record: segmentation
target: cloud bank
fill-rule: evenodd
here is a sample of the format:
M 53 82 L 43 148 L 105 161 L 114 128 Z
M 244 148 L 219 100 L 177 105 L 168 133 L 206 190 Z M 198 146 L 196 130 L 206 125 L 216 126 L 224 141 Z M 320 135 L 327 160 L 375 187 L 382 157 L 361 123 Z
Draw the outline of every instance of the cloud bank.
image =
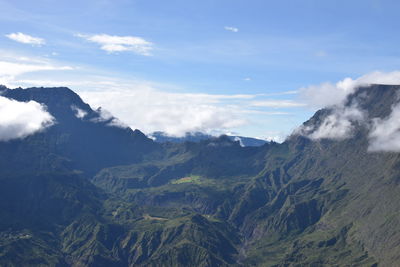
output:
M 130 51 L 140 55 L 147 56 L 151 56 L 151 52 L 153 48 L 153 44 L 140 37 L 130 36 L 117 36 L 104 34 L 88 35 L 80 34 L 76 34 L 76 36 L 97 44 L 99 44 L 101 49 L 110 53 Z
M 23 138 L 42 130 L 54 124 L 54 118 L 47 112 L 45 107 L 35 101 L 25 102 L 20 102 L 0 96 L 0 141 L 7 141 L 13 139 Z
M 39 46 L 43 45 L 45 44 L 45 40 L 41 38 L 37 37 L 30 36 L 30 35 L 19 32 L 15 33 L 11 33 L 6 35 L 4 35 L 8 38 L 17 42 Z
M 139 129 L 147 133 L 158 131 L 163 131 L 174 136 L 184 136 L 186 132 L 207 132 L 218 131 L 225 132 L 231 128 L 240 126 L 245 124 L 246 120 L 241 116 L 242 112 L 241 108 L 234 105 L 219 105 L 219 102 L 225 99 L 248 99 L 247 95 L 239 96 L 212 95 L 200 94 L 193 94 L 171 93 L 159 91 L 151 88 L 141 88 L 141 90 L 117 89 L 105 91 L 80 91 L 82 98 L 93 106 L 100 106 L 105 108 L 114 114 L 130 127 Z

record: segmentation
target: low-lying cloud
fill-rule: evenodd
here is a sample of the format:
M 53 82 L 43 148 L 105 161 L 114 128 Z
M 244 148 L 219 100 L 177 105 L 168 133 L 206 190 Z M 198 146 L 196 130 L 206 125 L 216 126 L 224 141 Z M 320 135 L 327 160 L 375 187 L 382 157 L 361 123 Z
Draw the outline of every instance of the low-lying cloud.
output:
M 302 100 L 310 106 L 315 108 L 328 107 L 331 109 L 331 114 L 327 115 L 319 125 L 314 125 L 302 126 L 294 132 L 303 135 L 313 140 L 324 139 L 333 139 L 342 140 L 351 137 L 354 130 L 355 123 L 363 123 L 369 130 L 368 138 L 369 142 L 368 150 L 371 152 L 385 151 L 394 152 L 400 152 L 400 104 L 393 105 L 391 114 L 386 118 L 370 118 L 366 116 L 366 112 L 362 110 L 355 104 L 349 107 L 344 105 L 346 98 L 359 87 L 373 84 L 400 85 L 400 71 L 395 71 L 386 73 L 377 71 L 362 76 L 356 79 L 348 78 L 340 81 L 335 84 L 329 83 L 325 83 L 320 85 L 307 87 L 300 90 Z
M 338 106 L 331 109 L 331 114 L 327 115 L 319 125 L 314 125 L 302 126 L 297 132 L 313 140 L 324 139 L 342 140 L 348 138 L 350 138 L 353 134 L 355 126 L 353 125 L 357 122 L 362 122 L 366 119 L 365 113 L 356 106 L 358 105 L 353 105 L 349 107 Z
M 54 118 L 46 110 L 44 106 L 34 101 L 24 102 L 20 102 L 0 96 L 0 141 L 7 141 L 13 139 L 23 138 L 42 130 L 54 124 Z
M 369 146 L 369 151 L 377 152 L 378 151 L 396 152 L 400 152 L 400 103 L 393 106 L 391 114 L 387 117 L 382 119 L 380 118 L 376 118 L 372 120 L 372 124 L 369 136 L 370 141 Z
M 143 88 L 140 90 L 130 90 L 126 89 L 102 91 L 84 91 L 80 92 L 81 97 L 93 106 L 99 106 L 104 107 L 115 115 L 132 128 L 136 128 L 148 133 L 156 131 L 163 131 L 171 135 L 178 136 L 183 136 L 187 132 L 207 132 L 218 131 L 225 132 L 232 128 L 243 125 L 247 122 L 241 115 L 242 109 L 233 105 L 218 105 L 218 102 L 227 99 L 248 99 L 247 95 L 235 96 L 196 94 L 170 93 L 164 92 L 149 88 Z
M 75 114 L 76 117 L 80 119 L 83 119 L 87 114 L 87 112 L 81 109 L 74 105 L 73 106 L 72 104 L 71 109 Z

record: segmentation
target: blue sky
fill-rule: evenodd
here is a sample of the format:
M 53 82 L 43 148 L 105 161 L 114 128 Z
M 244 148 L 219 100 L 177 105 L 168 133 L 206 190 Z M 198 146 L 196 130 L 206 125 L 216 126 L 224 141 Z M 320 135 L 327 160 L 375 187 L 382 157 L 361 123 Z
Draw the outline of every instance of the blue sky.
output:
M 328 82 L 335 83 L 347 77 L 355 79 L 375 71 L 392 72 L 397 70 L 400 62 L 398 13 L 400 1 L 301 1 L 183 0 L 167 1 L 163 0 L 43 1 L 0 0 L 0 71 L 0 81 L 10 86 L 51 86 L 66 85 L 79 93 L 93 106 L 103 106 L 129 125 L 147 132 L 162 130 L 177 135 L 186 131 L 233 132 L 249 136 L 268 138 L 287 135 L 321 106 L 304 99 L 303 88 Z

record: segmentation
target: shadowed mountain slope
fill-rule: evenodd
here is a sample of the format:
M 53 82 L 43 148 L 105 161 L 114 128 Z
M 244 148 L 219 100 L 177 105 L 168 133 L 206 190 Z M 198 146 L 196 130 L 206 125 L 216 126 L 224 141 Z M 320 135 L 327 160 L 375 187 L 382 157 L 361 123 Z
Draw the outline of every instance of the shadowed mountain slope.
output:
M 400 203 L 400 157 L 398 152 L 370 152 L 371 139 L 370 134 L 375 122 L 387 118 L 399 100 L 400 86 L 374 85 L 357 89 L 342 105 L 320 110 L 282 144 L 272 142 L 260 147 L 244 147 L 224 136 L 216 139 L 178 144 L 156 144 L 137 131 L 109 126 L 109 121 L 99 121 L 99 111 L 93 111 L 68 89 L 47 89 L 43 88 L 4 90 L 3 95 L 22 101 L 33 99 L 45 104 L 58 123 L 44 131 L 23 139 L 0 143 L 1 186 L 0 193 L 0 264 L 6 266 L 367 266 L 396 266 L 400 260 Z M 334 139 L 312 134 L 322 127 L 332 126 L 329 133 L 344 125 L 352 129 L 344 137 L 337 134 Z M 71 104 L 88 113 L 83 119 L 77 118 Z M 344 123 L 326 123 L 338 119 L 349 120 Z
M 61 168 L 78 170 L 86 172 L 90 175 L 105 167 L 136 162 L 140 161 L 145 155 L 160 147 L 138 130 L 134 131 L 126 127 L 118 126 L 118 121 L 111 116 L 103 116 L 101 110 L 92 110 L 90 106 L 82 101 L 78 95 L 68 88 L 61 87 L 53 88 L 4 89 L 2 96 L 25 102 L 32 100 L 46 106 L 49 113 L 56 119 L 56 123 L 44 131 L 35 134 L 23 139 L 19 139 L 0 143 L 0 156 L 7 158 L 12 158 L 11 162 L 16 164 L 10 170 L 11 174 L 22 167 L 28 172 L 39 168 L 44 170 Z M 9 165 L 0 167 L 3 172 L 8 169 Z M 81 112 L 81 119 L 76 113 Z M 31 157 L 28 161 L 26 156 Z

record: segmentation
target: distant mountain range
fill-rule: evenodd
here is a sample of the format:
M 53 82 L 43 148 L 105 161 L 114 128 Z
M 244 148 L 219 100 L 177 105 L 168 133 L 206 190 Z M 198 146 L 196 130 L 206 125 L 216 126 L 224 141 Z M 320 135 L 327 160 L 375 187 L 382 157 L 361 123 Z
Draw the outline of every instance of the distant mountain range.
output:
M 152 133 L 148 135 L 148 137 L 159 143 L 164 143 L 168 142 L 175 143 L 181 143 L 189 141 L 192 142 L 199 142 L 204 140 L 217 138 L 215 136 L 207 134 L 201 132 L 187 133 L 182 137 L 177 137 L 169 135 L 163 132 L 158 131 Z M 261 146 L 269 142 L 268 141 L 255 138 L 231 135 L 227 135 L 230 140 L 239 142 L 240 145 L 244 147 L 251 146 Z
M 400 155 L 397 150 L 398 124 L 397 120 L 400 86 L 373 85 L 359 88 L 342 104 L 320 110 L 282 143 L 268 142 L 260 146 L 242 145 L 230 137 L 206 138 L 189 142 L 163 139 L 162 133 L 156 143 L 138 130 L 127 128 L 115 118 L 99 109 L 94 110 L 69 88 L 39 88 L 17 89 L 0 88 L 1 98 L 16 101 L 9 104 L 38 102 L 54 119 L 53 123 L 24 137 L 0 141 L 0 266 L 293 266 L 397 266 L 400 261 Z M 21 123 L 5 127 L 1 121 L 0 130 L 11 132 L 21 127 Z M 10 112 L 5 118 L 13 118 Z

